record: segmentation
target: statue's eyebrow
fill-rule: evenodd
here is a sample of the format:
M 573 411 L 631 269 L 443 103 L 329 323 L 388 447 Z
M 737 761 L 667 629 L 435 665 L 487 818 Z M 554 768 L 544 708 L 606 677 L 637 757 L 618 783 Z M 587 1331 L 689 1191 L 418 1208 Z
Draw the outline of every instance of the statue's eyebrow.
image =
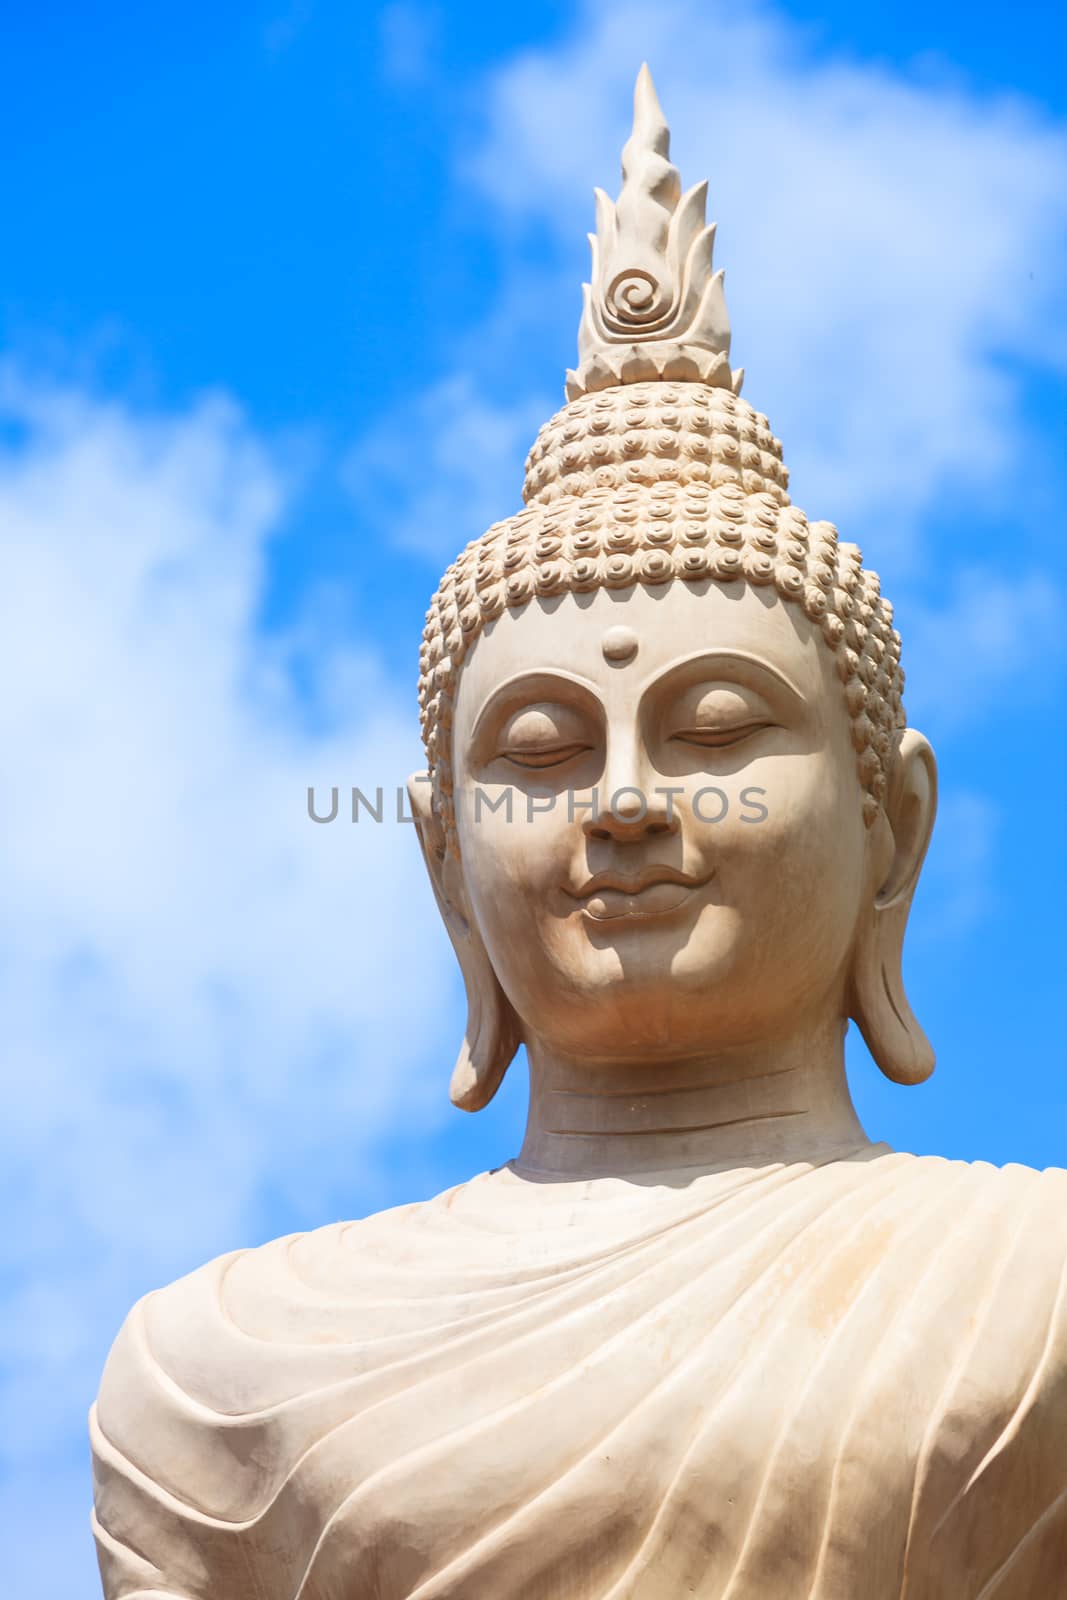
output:
M 571 691 L 565 698 L 571 702 L 574 698 L 573 689 L 578 689 L 586 702 L 591 700 L 599 705 L 599 696 L 595 685 L 579 675 L 558 669 L 538 669 L 522 672 L 496 686 L 486 697 L 474 718 L 470 738 L 472 746 L 482 736 L 487 722 L 507 709 L 518 709 L 523 703 L 541 701 L 551 698 L 553 693 L 565 689 Z
M 711 678 L 719 669 L 728 669 L 730 676 L 750 682 L 754 679 L 769 678 L 775 686 L 786 692 L 799 709 L 808 709 L 809 699 L 781 669 L 760 656 L 741 651 L 717 649 L 700 651 L 672 663 L 648 683 L 642 691 L 641 699 L 662 693 L 676 675 L 682 677 L 688 682 L 697 682 L 705 674 Z

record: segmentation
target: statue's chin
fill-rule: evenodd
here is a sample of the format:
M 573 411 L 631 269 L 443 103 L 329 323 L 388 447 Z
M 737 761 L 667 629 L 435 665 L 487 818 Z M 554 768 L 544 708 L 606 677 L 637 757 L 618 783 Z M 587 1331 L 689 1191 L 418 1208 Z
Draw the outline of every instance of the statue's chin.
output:
M 760 942 L 747 939 L 739 918 L 718 908 L 713 916 L 703 915 L 683 940 L 671 935 L 666 918 L 593 920 L 577 935 L 557 936 L 542 948 L 551 970 L 526 971 L 511 993 L 518 1014 L 534 1020 L 534 1030 L 556 1047 L 599 1058 L 632 1056 L 651 1049 L 682 1055 L 729 1047 L 749 1039 L 753 1015 L 767 1015 L 767 952 Z M 784 980 L 779 991 L 785 993 L 790 986 Z
M 553 940 L 555 961 L 562 971 L 572 971 L 597 987 L 601 982 L 634 981 L 670 986 L 721 981 L 743 963 L 748 937 L 744 920 L 735 909 L 709 904 L 693 907 L 694 894 L 658 908 L 646 904 L 643 896 L 632 914 L 622 914 L 618 901 L 602 910 L 599 896 L 581 916 L 571 919 L 560 938 Z M 665 899 L 680 892 L 675 885 L 656 886 Z

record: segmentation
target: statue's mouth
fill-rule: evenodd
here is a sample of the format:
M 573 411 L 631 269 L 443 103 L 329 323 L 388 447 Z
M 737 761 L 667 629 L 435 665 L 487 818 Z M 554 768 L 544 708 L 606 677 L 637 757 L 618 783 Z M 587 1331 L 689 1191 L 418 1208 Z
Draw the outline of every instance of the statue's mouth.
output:
M 666 866 L 654 866 L 633 877 L 607 872 L 596 874 L 576 891 L 568 889 L 567 893 L 578 902 L 583 912 L 593 920 L 602 922 L 663 915 L 681 907 L 691 895 L 710 881 L 711 873 L 697 877 Z

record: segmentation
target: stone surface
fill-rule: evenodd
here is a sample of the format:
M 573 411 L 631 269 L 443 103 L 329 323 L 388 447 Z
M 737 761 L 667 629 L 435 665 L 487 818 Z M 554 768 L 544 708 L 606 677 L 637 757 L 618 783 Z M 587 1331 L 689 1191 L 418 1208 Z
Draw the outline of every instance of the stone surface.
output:
M 430 774 L 410 787 L 427 866 L 466 981 L 470 1019 L 451 1083 L 454 1102 L 473 1111 L 491 1098 L 521 1041 L 531 1064 L 530 1123 L 517 1158 L 433 1200 L 226 1256 L 135 1306 L 112 1350 L 92 1419 L 98 1545 L 107 1600 L 900 1600 L 1046 1600 L 1067 1592 L 1067 1173 L 910 1157 L 868 1140 L 851 1104 L 844 1074 L 843 1033 L 854 1019 L 882 1070 L 902 1084 L 928 1076 L 934 1057 L 902 991 L 900 949 L 935 814 L 937 770 L 928 743 L 905 723 L 893 613 L 856 549 L 790 505 L 780 443 L 740 394 L 701 186 L 683 196 L 651 80 L 642 72 L 619 202 L 598 195 L 598 238 L 568 405 L 542 429 L 527 466 L 526 510 L 482 536 L 449 568 L 428 615 L 419 689 Z

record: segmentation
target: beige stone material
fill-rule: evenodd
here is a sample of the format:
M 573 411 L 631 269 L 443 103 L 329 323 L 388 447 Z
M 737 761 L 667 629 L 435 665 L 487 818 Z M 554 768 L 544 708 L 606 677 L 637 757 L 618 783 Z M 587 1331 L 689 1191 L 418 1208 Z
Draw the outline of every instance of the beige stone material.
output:
M 455 1104 L 474 1111 L 492 1096 L 522 1042 L 531 1068 L 529 1127 L 517 1158 L 433 1199 L 226 1256 L 136 1305 L 115 1343 L 91 1419 L 98 1545 L 107 1600 L 1003 1600 L 1055 1600 L 1067 1590 L 1067 1173 L 915 1157 L 869 1141 L 851 1104 L 844 1071 L 844 1030 L 855 1020 L 883 1072 L 904 1085 L 928 1076 L 934 1055 L 903 994 L 904 929 L 936 813 L 936 763 L 926 739 L 906 725 L 893 613 L 856 549 L 791 505 L 781 447 L 728 368 L 729 329 L 700 187 L 683 196 L 651 79 L 642 71 L 618 204 L 598 196 L 598 237 L 568 405 L 543 428 L 528 461 L 524 511 L 472 542 L 445 576 L 428 614 L 419 694 L 430 769 L 410 784 L 426 864 L 466 982 L 470 1016 L 451 1086 Z

